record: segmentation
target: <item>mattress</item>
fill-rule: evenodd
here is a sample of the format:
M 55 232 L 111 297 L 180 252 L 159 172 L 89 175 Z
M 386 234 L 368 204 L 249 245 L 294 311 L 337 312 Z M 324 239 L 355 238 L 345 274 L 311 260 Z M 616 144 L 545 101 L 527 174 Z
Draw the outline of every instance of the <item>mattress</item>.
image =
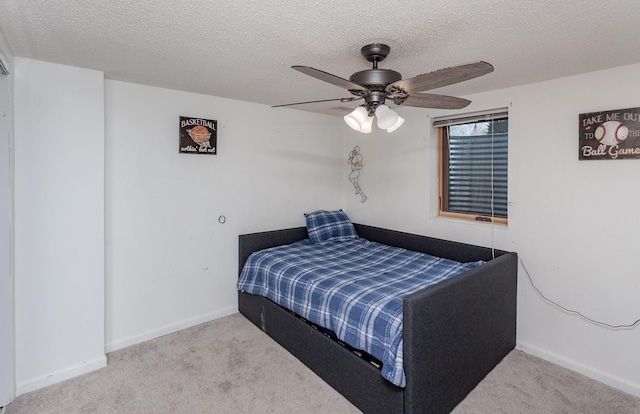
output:
M 238 281 L 238 289 L 244 292 L 263 296 L 320 326 L 334 332 L 338 339 L 357 349 L 363 350 L 382 362 L 381 375 L 396 386 L 404 387 L 406 382 L 403 366 L 402 301 L 405 296 L 451 278 L 479 265 L 484 262 L 462 263 L 400 248 L 389 246 L 359 238 L 354 240 L 312 243 L 307 239 L 289 245 L 276 247 L 253 253 L 246 261 Z

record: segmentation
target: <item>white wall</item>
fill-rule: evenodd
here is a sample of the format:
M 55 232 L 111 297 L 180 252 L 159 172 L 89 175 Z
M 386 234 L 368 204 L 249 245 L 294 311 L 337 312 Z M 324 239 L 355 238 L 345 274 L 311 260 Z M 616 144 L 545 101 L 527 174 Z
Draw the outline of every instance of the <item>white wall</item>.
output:
M 640 281 L 636 257 L 640 223 L 637 219 L 640 199 L 637 183 L 640 160 L 578 161 L 578 113 L 638 107 L 640 64 L 470 96 L 473 103 L 466 111 L 508 107 L 510 115 L 509 172 L 509 227 L 435 218 L 435 136 L 428 117 L 443 115 L 443 111 L 425 111 L 409 108 L 397 111 L 408 120 L 393 134 L 377 131 L 368 136 L 348 133 L 345 152 L 358 145 L 365 160 L 359 183 L 368 198 L 363 205 L 345 181 L 345 207 L 354 221 L 499 248 L 518 252 L 538 287 L 549 297 L 567 307 L 578 310 L 590 317 L 611 324 L 631 324 L 640 317 Z M 519 274 L 518 319 L 517 337 L 519 348 L 570 368 L 640 397 L 640 328 L 615 330 L 594 325 L 545 303 L 533 290 L 521 266 Z
M 235 286 L 238 270 L 237 255 L 238 235 L 242 233 L 304 225 L 303 213 L 319 208 L 340 208 L 342 203 L 343 125 L 333 117 L 171 90 L 106 80 L 106 260 L 106 347 L 110 351 L 237 311 L 237 297 Z M 201 117 L 218 121 L 218 155 L 178 154 L 178 116 Z M 217 222 L 220 215 L 227 217 L 225 225 Z
M 15 58 L 15 285 L 16 373 L 17 395 L 91 370 L 106 364 L 104 349 L 104 104 L 103 73 L 26 59 Z
M 13 203 L 12 166 L 13 160 L 11 138 L 13 113 L 12 96 L 12 75 L 0 75 L 0 233 L 0 406 L 4 406 L 12 400 L 15 393 L 14 374 L 14 310 L 13 299 L 14 295 L 12 261 L 12 225 Z M 0 34 L 0 57 L 11 74 L 12 70 L 12 56 L 1 32 Z

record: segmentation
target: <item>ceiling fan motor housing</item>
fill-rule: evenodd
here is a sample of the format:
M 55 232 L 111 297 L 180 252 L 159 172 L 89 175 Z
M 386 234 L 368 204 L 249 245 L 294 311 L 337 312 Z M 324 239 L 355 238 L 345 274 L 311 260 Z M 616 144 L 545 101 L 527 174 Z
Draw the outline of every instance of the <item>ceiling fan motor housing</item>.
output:
M 382 90 L 388 85 L 402 79 L 402 75 L 396 71 L 388 69 L 369 69 L 354 73 L 349 80 L 360 85 L 368 87 L 374 87 L 379 86 Z

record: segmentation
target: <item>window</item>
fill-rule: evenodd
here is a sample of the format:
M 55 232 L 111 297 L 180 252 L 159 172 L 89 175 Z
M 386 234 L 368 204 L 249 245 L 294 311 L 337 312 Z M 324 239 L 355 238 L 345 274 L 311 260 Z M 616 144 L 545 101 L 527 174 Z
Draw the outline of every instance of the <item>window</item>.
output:
M 508 118 L 506 109 L 483 114 L 435 120 L 434 125 L 437 131 L 439 158 L 439 215 L 486 222 L 507 223 Z

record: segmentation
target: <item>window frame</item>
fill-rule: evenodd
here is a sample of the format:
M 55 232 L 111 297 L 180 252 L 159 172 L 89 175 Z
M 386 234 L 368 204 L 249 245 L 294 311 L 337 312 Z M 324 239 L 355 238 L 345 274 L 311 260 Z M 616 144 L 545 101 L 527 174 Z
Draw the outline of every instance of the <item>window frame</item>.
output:
M 438 216 L 448 218 L 458 219 L 483 223 L 488 223 L 504 225 L 508 225 L 508 212 L 506 217 L 498 217 L 484 214 L 455 212 L 444 210 L 448 203 L 448 192 L 447 190 L 449 182 L 449 155 L 448 142 L 446 132 L 449 126 L 478 122 L 488 122 L 501 119 L 509 119 L 505 108 L 504 112 L 488 113 L 484 116 L 480 115 L 461 115 L 445 120 L 434 120 L 434 128 L 436 129 L 437 149 L 437 189 L 438 187 L 437 202 Z

